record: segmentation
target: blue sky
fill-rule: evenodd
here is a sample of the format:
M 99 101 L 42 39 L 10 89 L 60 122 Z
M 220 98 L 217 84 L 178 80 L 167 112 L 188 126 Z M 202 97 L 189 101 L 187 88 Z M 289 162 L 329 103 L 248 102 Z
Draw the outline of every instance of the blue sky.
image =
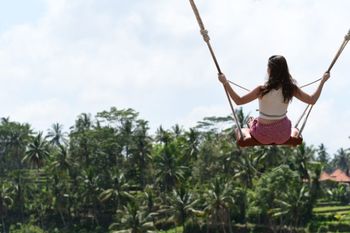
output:
M 22 0 L 13 0 L 9 1 L 5 0 L 1 0 L 0 3 L 1 8 L 0 9 L 0 33 L 10 29 L 12 27 L 17 24 L 31 23 L 35 23 L 43 15 L 45 8 L 44 0 L 32 0 L 28 1 Z
M 63 124 L 67 130 L 73 124 L 77 115 L 83 112 L 94 113 L 115 106 L 119 108 L 133 108 L 140 113 L 141 117 L 149 121 L 153 131 L 160 125 L 169 128 L 177 123 L 186 128 L 193 126 L 205 116 L 221 116 L 231 113 L 221 84 L 217 81 L 216 72 L 207 49 L 199 34 L 199 30 L 188 1 L 170 0 L 139 0 L 135 1 L 115 0 L 22 0 L 5 1 L 0 0 L 0 96 L 1 116 L 10 116 L 12 120 L 31 123 L 36 130 L 46 131 L 52 123 L 58 122 Z M 267 58 L 273 54 L 282 54 L 287 58 L 293 77 L 301 84 L 317 79 L 327 68 L 350 27 L 350 1 L 346 0 L 291 0 L 287 1 L 273 0 L 210 0 L 197 2 L 222 68 L 228 78 L 249 88 L 253 88 L 265 80 Z M 305 141 L 316 146 L 323 142 L 332 154 L 341 147 L 350 148 L 350 126 L 347 122 L 350 117 L 349 98 L 350 48 L 347 47 L 336 65 L 320 99 L 315 106 L 304 134 Z M 295 122 L 305 105 L 294 99 L 289 110 L 289 117 Z M 243 106 L 245 113 L 256 114 L 257 102 Z M 311 86 L 305 90 L 311 93 L 317 86 Z

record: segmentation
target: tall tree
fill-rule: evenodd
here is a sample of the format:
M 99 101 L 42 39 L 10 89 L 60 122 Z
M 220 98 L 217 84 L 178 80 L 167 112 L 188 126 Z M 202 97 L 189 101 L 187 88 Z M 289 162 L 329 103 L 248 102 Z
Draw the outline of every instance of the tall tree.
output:
M 29 143 L 26 153 L 25 158 L 24 156 L 23 161 L 27 161 L 33 166 L 39 169 L 43 166 L 44 162 L 49 156 L 49 152 L 48 143 L 43 136 L 42 132 L 39 132 L 33 139 L 33 141 Z
M 113 201 L 111 202 L 115 205 L 111 205 L 116 208 L 112 210 L 114 211 L 120 209 L 122 205 L 124 205 L 134 198 L 133 197 L 129 192 L 130 190 L 130 185 L 127 181 L 123 173 L 120 173 L 118 170 L 114 169 L 110 172 L 110 187 L 104 190 L 100 193 L 99 198 L 102 202 Z
M 195 200 L 192 193 L 189 192 L 188 187 L 185 186 L 185 184 L 181 184 L 179 188 L 173 190 L 172 194 L 168 196 L 169 205 L 168 209 L 171 214 L 174 218 L 177 223 L 182 225 L 184 233 L 185 231 L 186 233 L 185 224 L 186 220 L 188 219 L 195 210 L 194 208 L 199 199 Z
M 314 158 L 315 150 L 311 147 L 309 147 L 304 143 L 298 147 L 296 151 L 296 155 L 293 157 L 294 161 L 295 167 L 298 171 L 301 178 L 302 179 L 310 180 L 309 167 L 309 163 L 315 160 Z
M 3 118 L 0 124 L 0 152 L 2 156 L 0 158 L 0 164 L 6 164 L 6 166 L 2 166 L 2 169 L 0 169 L 0 174 L 4 172 L 22 168 L 23 166 L 22 160 L 25 153 L 26 147 L 30 139 L 32 132 L 31 128 L 29 124 L 24 124 L 13 122 Z
M 188 132 L 185 133 L 185 135 L 187 139 L 188 150 L 186 154 L 186 155 L 195 160 L 197 159 L 199 151 L 200 137 L 200 132 L 194 128 L 190 128 Z
M 49 141 L 52 145 L 59 146 L 67 144 L 67 137 L 66 139 L 67 133 L 65 132 L 63 132 L 63 125 L 58 123 L 54 123 L 48 131 L 48 133 L 46 137 L 50 140 Z
M 64 146 L 60 144 L 58 145 L 58 149 L 53 160 L 54 161 L 51 161 L 50 167 L 56 172 L 60 174 L 64 173 L 68 174 L 71 168 L 75 165 L 71 158 L 69 154 L 69 149 Z
M 156 175 L 155 175 L 158 185 L 159 183 L 161 191 L 171 191 L 180 181 L 184 179 L 184 175 L 187 167 L 179 163 L 177 149 L 174 143 L 170 143 L 172 144 L 165 145 L 156 156 L 154 159 L 156 171 Z
M 119 229 L 125 229 L 123 230 L 112 231 L 115 233 L 156 233 L 154 225 L 152 221 L 152 213 L 148 213 L 144 212 L 136 201 L 131 201 L 133 202 L 128 203 L 123 209 L 118 211 L 116 216 L 117 222 L 112 224 L 109 228 L 111 229 L 111 230 L 116 228 Z
M 89 146 L 89 139 L 90 134 L 89 134 L 93 126 L 93 121 L 92 123 L 91 115 L 86 113 L 81 113 L 78 117 L 72 130 L 70 134 L 70 146 L 72 151 L 72 155 L 73 155 L 78 157 L 80 161 L 84 161 L 85 162 L 84 166 L 89 166 L 90 164 L 90 158 L 91 152 Z
M 230 210 L 234 204 L 234 197 L 232 192 L 233 190 L 231 186 L 230 182 L 221 178 L 215 178 L 210 185 L 208 190 L 205 195 L 205 206 L 204 210 L 210 222 L 209 221 L 208 227 L 211 227 L 212 230 L 217 229 L 221 226 L 222 232 L 226 233 L 228 228 L 230 233 L 232 233 L 232 229 L 230 215 Z
M 5 182 L 1 182 L 3 183 L 0 183 L 0 214 L 2 226 L 2 232 L 5 233 L 7 232 L 7 230 L 5 222 L 5 218 L 9 210 L 13 203 L 13 197 L 12 199 L 13 192 L 13 188 L 12 188 L 10 183 Z
M 349 174 L 350 162 L 350 156 L 344 148 L 339 148 L 334 156 L 334 160 L 336 167 L 337 167 L 346 172 Z
M 324 144 L 322 143 L 321 143 L 318 148 L 317 150 L 318 156 L 317 160 L 324 164 L 327 164 L 329 161 L 329 155 Z
M 151 155 L 152 147 L 152 140 L 148 133 L 149 128 L 148 126 L 148 122 L 143 120 L 138 120 L 137 125 L 134 131 L 134 137 L 133 143 L 130 149 L 131 151 L 131 156 L 130 161 L 132 165 L 132 170 L 134 170 L 137 178 L 138 176 L 138 182 L 142 190 L 143 190 L 146 184 L 146 179 L 147 169 L 149 169 L 149 163 L 152 159 Z
M 82 204 L 82 211 L 84 211 L 80 214 L 87 215 L 90 213 L 92 214 L 92 223 L 97 223 L 95 224 L 99 225 L 99 218 L 98 220 L 99 212 L 99 206 L 100 204 L 99 195 L 101 191 L 99 186 L 100 176 L 96 174 L 92 168 L 88 168 L 83 170 L 79 178 L 81 185 L 79 194 L 78 194 L 81 199 L 80 204 Z
M 280 226 L 285 224 L 295 227 L 300 226 L 303 220 L 303 216 L 305 215 L 305 208 L 309 201 L 309 188 L 305 185 L 300 188 L 295 189 L 291 189 L 290 192 L 281 193 L 274 201 L 276 208 L 270 210 L 271 215 L 281 221 Z
M 157 129 L 155 138 L 156 142 L 158 142 L 162 143 L 166 145 L 170 143 L 173 139 L 170 132 L 166 130 L 165 131 L 161 125 L 158 129 Z

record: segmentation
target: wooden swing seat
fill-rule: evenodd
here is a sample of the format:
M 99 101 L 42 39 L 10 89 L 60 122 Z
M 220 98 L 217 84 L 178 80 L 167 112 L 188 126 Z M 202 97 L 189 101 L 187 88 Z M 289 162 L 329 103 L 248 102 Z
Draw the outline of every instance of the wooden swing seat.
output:
M 237 129 L 235 134 L 236 138 L 236 142 L 238 146 L 243 147 L 261 146 L 272 145 L 278 145 L 276 144 L 263 144 L 259 142 L 250 135 L 249 128 L 241 128 L 244 138 L 241 138 L 240 134 L 238 130 Z M 285 145 L 294 147 L 299 145 L 302 144 L 303 140 L 302 136 L 298 134 L 299 130 L 295 128 L 293 128 L 291 137 L 286 142 L 282 144 L 277 144 L 280 145 Z

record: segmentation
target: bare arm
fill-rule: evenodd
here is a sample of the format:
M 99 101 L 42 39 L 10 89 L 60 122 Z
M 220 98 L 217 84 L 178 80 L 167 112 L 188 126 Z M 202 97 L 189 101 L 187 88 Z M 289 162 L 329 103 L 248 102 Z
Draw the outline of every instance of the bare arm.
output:
M 330 75 L 329 73 L 325 73 L 318 87 L 314 93 L 310 95 L 301 90 L 298 86 L 296 90 L 295 89 L 294 95 L 296 98 L 308 104 L 314 105 L 317 101 L 320 96 L 321 92 L 325 82 L 329 79 Z
M 259 86 L 254 89 L 247 94 L 241 97 L 233 90 L 229 83 L 226 79 L 225 75 L 221 74 L 219 76 L 220 83 L 221 81 L 222 83 L 227 91 L 228 91 L 229 95 L 232 99 L 237 105 L 242 105 L 250 102 L 258 98 L 260 93 L 261 87 L 262 86 Z

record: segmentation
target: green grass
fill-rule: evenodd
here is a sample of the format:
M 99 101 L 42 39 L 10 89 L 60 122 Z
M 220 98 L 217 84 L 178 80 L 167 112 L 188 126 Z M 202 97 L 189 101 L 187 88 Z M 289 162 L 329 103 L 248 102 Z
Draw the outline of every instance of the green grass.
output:
M 165 231 L 161 231 L 158 233 L 182 233 L 183 232 L 183 228 L 182 227 L 178 227 L 175 229 L 176 228 Z
M 314 214 L 319 215 L 323 215 L 332 214 L 337 215 L 335 214 L 346 215 L 342 220 L 338 221 L 321 221 L 320 223 L 327 225 L 336 225 L 341 223 L 344 224 L 349 224 L 350 227 L 350 205 L 341 205 L 337 203 L 329 203 L 329 205 L 324 205 L 327 203 L 322 203 L 322 204 L 318 206 L 313 209 Z M 182 233 L 183 231 L 182 227 L 177 227 L 175 232 L 175 228 L 167 231 L 161 231 L 158 233 Z
M 321 200 L 319 201 L 318 201 L 317 205 L 321 207 L 322 206 L 343 206 L 343 204 L 342 204 L 338 201 L 331 201 L 325 200 Z
M 331 215 L 329 214 L 334 215 L 338 214 L 342 215 L 346 215 L 350 216 L 350 211 L 337 211 L 335 212 L 326 212 L 316 213 L 316 215 L 322 216 Z
M 346 211 L 350 211 L 350 205 L 346 205 L 348 206 L 329 206 L 315 207 L 313 210 L 313 211 L 315 214 L 322 213 L 338 212 L 343 211 L 341 212 Z

